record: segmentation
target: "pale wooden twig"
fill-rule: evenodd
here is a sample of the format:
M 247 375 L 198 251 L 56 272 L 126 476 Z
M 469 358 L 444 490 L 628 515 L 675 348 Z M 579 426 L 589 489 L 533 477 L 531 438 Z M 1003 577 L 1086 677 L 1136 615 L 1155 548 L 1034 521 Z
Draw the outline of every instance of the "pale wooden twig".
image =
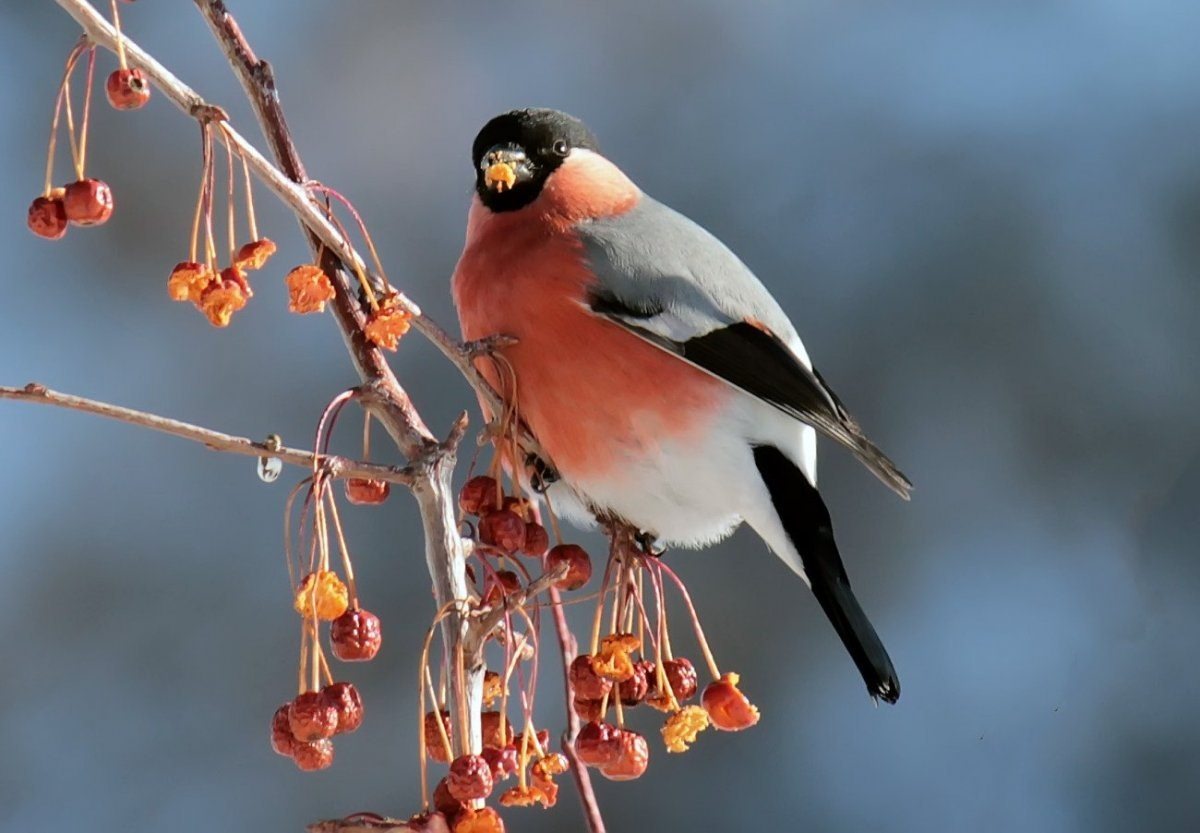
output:
M 359 461 L 337 455 L 317 454 L 295 448 L 270 446 L 264 441 L 257 442 L 166 417 L 51 390 L 38 383 L 30 383 L 21 388 L 0 386 L 0 398 L 53 406 L 100 416 L 200 443 L 213 450 L 255 457 L 275 457 L 285 462 L 312 470 L 319 467 L 324 468 L 334 477 L 383 480 L 407 486 L 413 483 L 412 470 Z

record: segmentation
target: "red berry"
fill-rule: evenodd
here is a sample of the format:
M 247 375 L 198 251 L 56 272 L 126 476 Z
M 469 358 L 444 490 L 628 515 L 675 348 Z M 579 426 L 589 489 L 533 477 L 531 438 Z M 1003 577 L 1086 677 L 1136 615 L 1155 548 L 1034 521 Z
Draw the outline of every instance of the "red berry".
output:
M 503 720 L 504 728 L 503 734 L 501 730 L 501 713 L 497 711 L 486 711 L 481 714 L 481 724 L 482 744 L 484 748 L 502 749 L 512 744 L 515 738 L 514 728 L 511 721 Z
M 569 668 L 569 676 L 574 698 L 588 700 L 600 700 L 611 691 L 612 681 L 596 674 L 589 655 L 584 654 L 576 657 Z
M 489 511 L 481 517 L 478 528 L 480 540 L 485 544 L 496 547 L 506 554 L 511 555 L 518 551 L 524 544 L 525 530 L 525 522 L 516 514 L 508 510 Z
M 519 576 L 512 570 L 500 570 L 489 576 L 487 580 L 487 588 L 483 600 L 486 605 L 496 605 L 504 597 L 518 593 L 523 589 Z
M 42 196 L 35 199 L 29 207 L 27 220 L 28 226 L 32 232 L 41 237 L 54 240 L 62 238 L 66 233 L 68 221 L 64 204 L 62 198 L 51 196 Z
M 673 692 L 678 701 L 683 702 L 694 696 L 698 688 L 697 673 L 692 663 L 684 657 L 664 661 L 664 671 Z
M 289 716 L 290 702 L 280 706 L 275 712 L 272 719 L 271 734 L 271 743 L 273 751 L 285 757 L 293 757 L 297 742 L 290 728 Z
M 602 719 L 604 713 L 602 710 L 603 701 L 598 699 L 594 700 L 575 697 L 572 702 L 572 706 L 573 710 L 580 719 L 584 721 L 598 721 Z
M 361 695 L 353 684 L 348 682 L 335 682 L 325 687 L 321 693 L 322 697 L 336 708 L 338 718 L 337 727 L 335 734 L 340 734 L 353 732 L 359 728 L 364 718 L 364 709 Z
M 288 714 L 290 728 L 293 735 L 299 742 L 309 742 L 331 737 L 336 731 L 338 726 L 338 713 L 335 705 L 322 697 L 321 692 L 307 692 L 297 696 L 290 704 Z
M 445 815 L 451 822 L 466 809 L 466 804 L 452 796 L 448 788 L 448 778 L 444 777 L 438 782 L 433 795 L 434 808 Z
M 109 76 L 106 83 L 106 92 L 109 103 L 117 110 L 134 110 L 143 107 L 149 100 L 151 93 L 150 85 L 141 69 L 131 68 L 114 70 Z
M 484 745 L 481 755 L 488 763 L 491 768 L 493 783 L 516 774 L 519 764 L 518 751 L 512 744 L 501 749 Z
M 459 505 L 464 513 L 472 515 L 479 515 L 482 510 L 495 507 L 498 493 L 498 485 L 495 479 L 485 475 L 472 477 L 463 487 L 459 495 Z
M 298 768 L 304 771 L 315 771 L 325 769 L 332 765 L 334 758 L 334 747 L 332 741 L 328 739 L 321 739 L 310 742 L 297 742 L 293 754 L 293 758 Z
M 83 179 L 66 185 L 63 199 L 66 216 L 71 223 L 82 226 L 100 225 L 107 221 L 113 212 L 114 203 L 111 189 L 105 182 L 95 179 Z
M 589 722 L 582 727 L 575 741 L 575 748 L 578 759 L 587 766 L 596 767 L 606 766 L 616 760 L 619 749 L 615 741 L 617 729 L 610 724 L 599 722 Z
M 601 767 L 601 774 L 610 780 L 617 781 L 633 780 L 643 775 L 648 766 L 649 756 L 649 749 L 646 739 L 641 735 L 630 730 L 616 729 L 613 744 L 617 750 L 611 762 Z
M 648 695 L 651 687 L 651 682 L 655 674 L 655 664 L 647 660 L 640 660 L 634 664 L 634 675 L 619 684 L 619 694 L 622 704 L 628 706 L 635 706 L 643 702 Z
M 450 751 L 443 741 L 437 725 L 437 716 L 440 712 L 428 711 L 424 718 L 423 729 L 427 758 L 442 763 L 448 763 L 450 759 Z M 440 715 L 444 732 L 447 739 L 451 738 L 451 727 L 448 710 L 441 710 Z
M 590 558 L 585 550 L 577 545 L 569 544 L 561 544 L 551 549 L 546 557 L 546 570 L 550 572 L 556 570 L 562 563 L 567 565 L 566 575 L 555 584 L 558 588 L 564 590 L 575 590 L 584 586 L 591 579 L 592 567 Z
M 390 486 L 388 482 L 383 480 L 358 478 L 348 478 L 345 483 L 345 493 L 349 502 L 356 505 L 376 505 L 384 503 L 390 494 Z
M 463 802 L 479 799 L 485 799 L 491 794 L 493 787 L 493 780 L 490 765 L 481 755 L 464 755 L 457 758 L 451 763 L 447 779 L 447 787 L 451 796 Z
M 373 659 L 380 649 L 382 640 L 380 619 L 370 612 L 359 608 L 352 608 L 332 621 L 330 633 L 331 646 L 334 656 L 343 661 L 367 661 Z
M 525 541 L 520 551 L 525 555 L 533 557 L 540 557 L 545 554 L 549 546 L 549 536 L 546 529 L 538 523 L 528 522 L 525 527 Z

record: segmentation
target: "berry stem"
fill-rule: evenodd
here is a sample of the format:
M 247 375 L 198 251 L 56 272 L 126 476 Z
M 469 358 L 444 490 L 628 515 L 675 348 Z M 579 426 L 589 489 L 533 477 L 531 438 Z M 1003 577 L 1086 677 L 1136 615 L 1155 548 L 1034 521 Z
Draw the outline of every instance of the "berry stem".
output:
M 332 491 L 328 490 L 326 494 L 334 524 L 334 528 L 338 543 L 348 586 L 351 605 L 352 609 L 358 607 L 358 597 L 353 569 L 349 551 L 346 543 L 338 509 Z
M 53 168 L 61 115 L 68 92 L 68 83 L 79 56 L 88 43 L 87 36 L 83 35 L 69 54 L 66 63 L 56 100 L 48 144 L 48 155 L 46 169 L 44 196 L 49 197 L 53 186 Z M 73 142 L 74 136 L 72 131 L 71 138 L 73 159 L 75 154 Z
M 128 67 L 124 44 L 124 38 L 121 29 L 117 0 L 111 0 L 111 6 L 113 21 L 113 26 L 117 33 L 116 39 L 117 55 L 120 68 L 125 71 Z
M 385 287 L 391 288 L 388 281 L 380 259 L 368 229 L 352 202 L 335 189 L 325 186 L 318 182 L 312 182 L 309 186 L 328 197 L 332 197 L 340 202 L 350 213 L 358 227 L 361 235 L 366 243 L 374 265 L 383 282 Z
M 714 680 L 720 679 L 720 673 L 705 636 L 697 614 L 689 594 L 684 584 L 670 568 L 658 561 L 658 566 L 677 586 L 681 593 L 690 614 L 697 639 L 711 674 Z
M 224 130 L 220 131 L 227 158 L 227 175 L 226 208 L 227 218 L 226 229 L 229 251 L 229 260 L 231 267 L 235 258 L 236 248 L 236 213 L 234 180 L 233 154 L 229 142 L 228 137 Z
M 96 47 L 92 46 L 89 50 L 84 101 L 80 131 L 79 148 L 78 177 L 81 181 L 85 175 L 88 137 L 88 133 L 96 57 Z
M 362 263 L 358 260 L 351 261 L 351 266 L 372 310 L 376 312 L 379 308 L 378 299 L 368 279 Z M 352 250 L 352 245 L 347 231 L 342 223 L 338 220 L 331 207 L 327 203 L 326 212 L 329 220 L 339 232 L 346 247 Z
M 83 171 L 76 134 L 75 123 L 70 90 L 70 81 L 68 76 L 63 85 L 64 104 L 67 128 L 73 164 L 77 180 L 83 179 Z
M 251 240 L 259 240 L 253 196 L 252 179 L 249 170 L 249 165 L 244 153 L 239 152 L 239 156 L 242 164 L 249 231 Z
M 311 478 L 306 478 L 295 485 L 289 493 L 285 503 L 284 524 L 284 541 L 285 557 L 288 573 L 290 592 L 295 593 L 298 583 L 298 569 L 294 563 L 294 549 L 292 545 L 291 526 L 291 519 L 296 498 L 304 487 L 311 482 Z M 303 518 L 302 518 L 299 538 L 303 539 Z M 308 502 L 306 497 L 306 507 Z

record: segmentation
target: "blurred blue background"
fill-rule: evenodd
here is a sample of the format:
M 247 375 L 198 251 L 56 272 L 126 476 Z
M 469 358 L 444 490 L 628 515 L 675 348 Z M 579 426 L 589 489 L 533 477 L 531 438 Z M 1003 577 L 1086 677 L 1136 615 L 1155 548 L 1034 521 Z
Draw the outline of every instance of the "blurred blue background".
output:
M 516 105 L 555 105 L 586 118 L 612 157 L 649 192 L 702 222 L 744 257 L 790 312 L 826 378 L 918 486 L 912 504 L 901 504 L 841 451 L 826 446 L 821 479 L 857 591 L 889 646 L 905 687 L 898 707 L 873 709 L 850 662 L 804 587 L 746 531 L 710 551 L 670 555 L 692 588 L 717 651 L 764 712 L 759 729 L 737 736 L 709 735 L 686 757 L 661 753 L 640 782 L 597 785 L 612 830 L 1181 831 L 1200 826 L 1197 696 L 1200 355 L 1200 49 L 1200 5 L 1168 0 L 697 3 L 232 3 L 254 46 L 276 66 L 288 115 L 311 174 L 351 195 L 374 230 L 391 277 L 443 324 L 453 323 L 447 281 L 460 248 L 470 185 L 469 142 L 487 117 Z M 82 415 L 1 403 L 0 581 L 0 827 L 4 830 L 299 830 L 306 822 L 365 809 L 400 815 L 417 809 L 413 669 L 431 607 L 412 500 L 399 493 L 383 511 L 346 511 L 365 601 L 386 623 L 381 660 L 348 672 L 366 697 L 369 729 L 341 740 L 333 770 L 304 776 L 267 748 L 268 717 L 292 689 L 297 636 L 280 545 L 286 483 L 260 484 L 250 461 Z M 0 38 L 8 69 L 0 78 L 0 186 L 6 266 L 0 313 L 0 384 L 31 381 L 260 438 L 271 431 L 304 445 L 326 400 L 355 381 L 331 321 L 288 315 L 279 275 L 307 257 L 295 224 L 260 191 L 261 224 L 282 247 L 249 307 L 222 333 L 164 294 L 166 272 L 184 256 L 198 167 L 197 129 L 159 97 L 138 114 L 95 108 L 90 172 L 112 183 L 119 208 L 109 225 L 47 244 L 24 229 L 25 206 L 41 189 L 44 143 L 57 77 L 77 28 L 52 2 L 4 2 Z M 126 5 L 126 30 L 258 138 L 238 89 L 190 2 Z M 462 381 L 417 337 L 407 339 L 393 364 L 431 424 L 442 430 L 472 399 Z M 509 811 L 509 830 L 580 830 L 571 793 L 555 812 Z M 558 683 L 549 674 L 542 713 L 559 726 Z

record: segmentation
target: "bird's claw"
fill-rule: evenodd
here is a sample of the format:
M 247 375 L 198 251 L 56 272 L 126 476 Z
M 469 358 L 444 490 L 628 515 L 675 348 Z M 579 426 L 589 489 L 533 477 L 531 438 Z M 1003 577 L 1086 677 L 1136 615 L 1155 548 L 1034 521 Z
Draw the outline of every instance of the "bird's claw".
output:
M 462 346 L 463 352 L 472 359 L 491 355 L 499 349 L 514 345 L 519 342 L 515 337 L 503 334 L 495 334 L 480 339 L 464 342 Z
M 525 459 L 526 466 L 529 473 L 530 487 L 539 494 L 544 493 L 554 483 L 560 479 L 560 474 L 537 455 L 533 453 L 528 453 Z

